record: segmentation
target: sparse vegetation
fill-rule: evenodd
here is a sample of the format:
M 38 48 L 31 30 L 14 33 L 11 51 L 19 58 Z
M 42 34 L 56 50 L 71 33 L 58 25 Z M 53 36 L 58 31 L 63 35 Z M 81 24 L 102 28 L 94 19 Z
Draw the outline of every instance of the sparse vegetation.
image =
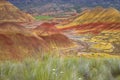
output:
M 91 48 L 92 51 L 95 52 L 93 51 L 104 52 L 111 53 L 115 53 L 119 54 L 120 52 L 120 48 L 119 50 L 120 44 L 120 40 L 119 35 L 120 37 L 120 32 L 114 31 L 110 32 L 112 31 L 105 32 L 104 30 L 104 32 L 97 34 L 99 35 L 94 35 L 87 40 L 85 40 L 92 43 Z
M 48 56 L 44 58 L 44 60 L 37 59 L 39 60 L 32 59 L 28 59 L 21 62 L 15 62 L 9 61 L 1 62 L 0 65 L 0 80 L 120 80 L 120 59 L 118 58 L 91 58 L 75 57 L 69 58 L 67 57 L 65 58 L 51 57 Z
M 53 18 L 54 17 L 48 16 L 35 16 L 35 19 L 38 20 L 49 20 Z

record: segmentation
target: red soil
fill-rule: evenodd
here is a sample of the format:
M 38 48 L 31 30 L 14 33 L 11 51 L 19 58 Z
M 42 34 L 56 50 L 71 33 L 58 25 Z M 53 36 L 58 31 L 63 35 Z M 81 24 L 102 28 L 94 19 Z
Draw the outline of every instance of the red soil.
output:
M 111 30 L 109 31 L 116 30 L 120 30 L 120 23 L 88 23 L 90 24 L 85 24 L 74 26 L 68 27 L 70 28 L 65 28 L 61 29 L 62 31 L 65 30 L 70 30 L 75 29 L 77 31 L 83 31 L 85 34 L 87 32 L 98 33 L 102 31 Z
M 59 33 L 59 31 L 55 26 L 56 23 L 44 23 L 40 25 L 35 28 L 34 31 L 37 32 L 42 31 L 44 33 L 48 33 L 48 36 L 50 34 L 54 34 Z M 39 34 L 39 33 L 38 32 L 38 34 Z
M 54 45 L 54 47 L 69 47 L 69 46 L 72 46 L 72 41 L 67 37 L 62 34 L 54 34 L 49 36 L 39 36 L 42 37 L 49 44 L 52 46 Z M 55 44 L 55 45 L 54 44 Z
M 56 47 L 63 47 L 70 46 L 72 43 L 72 41 L 70 40 L 65 36 L 59 33 L 54 34 L 50 35 L 44 36 L 37 34 L 35 35 L 31 33 L 33 32 L 29 33 L 31 34 L 27 33 L 28 29 L 20 26 L 21 25 L 14 23 L 16 24 L 12 23 L 3 23 L 1 24 L 0 25 L 0 59 L 12 59 L 10 58 L 15 59 L 22 59 L 22 58 L 30 56 L 34 56 L 34 54 L 38 54 L 37 53 L 41 55 L 41 53 L 45 53 L 46 52 L 50 49 L 51 49 L 51 47 L 55 42 Z M 51 43 L 52 41 L 52 45 Z

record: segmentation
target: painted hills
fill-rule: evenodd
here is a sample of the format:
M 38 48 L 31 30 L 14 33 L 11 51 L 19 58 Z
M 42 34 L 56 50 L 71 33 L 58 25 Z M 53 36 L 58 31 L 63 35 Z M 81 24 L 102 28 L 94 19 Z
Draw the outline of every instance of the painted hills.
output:
M 109 8 L 105 9 L 101 7 L 97 7 L 92 9 L 86 10 L 80 13 L 80 15 L 79 15 L 75 17 L 74 17 L 72 21 L 65 25 L 61 25 L 59 26 L 58 24 L 58 28 L 63 29 L 61 30 L 71 29 L 75 29 L 79 32 L 84 32 L 82 33 L 87 32 L 95 32 L 93 31 L 99 32 L 103 30 L 120 30 L 120 13 L 117 9 L 113 8 Z
M 37 27 L 33 29 L 33 32 L 37 33 L 36 34 L 44 36 L 45 35 L 50 35 L 54 34 L 59 33 L 59 31 L 56 27 L 55 24 L 57 23 L 51 23 L 45 22 L 41 24 L 37 26 Z
M 34 21 L 34 19 L 31 15 L 20 10 L 12 4 L 9 2 L 5 0 L 0 0 L 0 22 L 30 22 Z
M 55 24 L 48 23 L 44 23 L 38 26 L 35 27 L 37 28 L 26 28 L 25 25 L 21 25 L 21 22 L 28 23 L 34 20 L 34 18 L 30 15 L 26 15 L 28 14 L 21 11 L 13 5 L 8 2 L 5 0 L 1 0 L 0 3 L 0 9 L 4 11 L 0 11 L 0 60 L 3 59 L 21 59 L 25 57 L 32 56 L 36 56 L 36 54 L 38 54 L 40 55 L 46 52 L 50 52 L 51 50 L 55 50 L 55 48 L 60 48 L 69 47 L 73 45 L 72 41 L 67 37 L 59 32 L 55 26 L 53 25 Z M 42 30 L 42 32 L 44 33 L 40 34 Z M 52 35 L 51 33 L 52 31 Z M 47 35 L 44 35 L 45 34 Z
M 32 56 L 40 55 L 46 52 L 50 52 L 51 51 L 56 49 L 54 48 L 61 48 L 68 47 L 73 45 L 71 40 L 62 34 L 58 32 L 54 34 L 49 35 L 48 33 L 48 35 L 44 35 L 38 34 L 33 32 L 29 29 L 24 28 L 24 27 L 17 23 L 11 23 L 8 22 L 4 23 L 0 23 L 0 55 L 1 55 L 0 59 L 21 59 L 25 57 Z M 40 31 L 39 28 L 38 31 Z
M 42 47 L 42 50 L 47 49 L 47 46 L 45 46 L 45 43 L 41 40 L 36 37 L 35 36 L 25 32 L 24 31 L 23 29 L 25 29 L 20 27 L 23 27 L 15 23 L 1 23 L 0 26 L 0 31 L 3 31 L 1 32 L 0 33 L 0 53 L 1 57 L 0 58 L 11 58 L 18 59 L 24 57 L 26 55 L 31 55 L 36 52 L 41 50 Z
M 49 44 L 52 48 L 52 46 L 55 47 L 60 47 L 64 48 L 65 47 L 72 46 L 73 45 L 71 40 L 60 32 L 56 27 L 55 24 L 57 23 L 48 23 L 46 22 L 42 24 L 31 30 L 34 34 L 38 36 L 46 42 L 48 43 L 48 46 Z

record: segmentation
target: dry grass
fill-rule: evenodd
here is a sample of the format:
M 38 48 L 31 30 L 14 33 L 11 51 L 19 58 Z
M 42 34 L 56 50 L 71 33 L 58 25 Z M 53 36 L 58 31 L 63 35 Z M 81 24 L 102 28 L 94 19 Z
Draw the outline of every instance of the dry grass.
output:
M 120 80 L 120 59 L 118 58 L 94 58 L 76 57 L 69 57 L 63 58 L 57 57 L 53 57 L 46 55 L 48 56 L 44 56 L 43 60 L 37 59 L 27 59 L 21 62 L 12 61 L 8 61 L 2 62 L 0 64 L 0 80 Z

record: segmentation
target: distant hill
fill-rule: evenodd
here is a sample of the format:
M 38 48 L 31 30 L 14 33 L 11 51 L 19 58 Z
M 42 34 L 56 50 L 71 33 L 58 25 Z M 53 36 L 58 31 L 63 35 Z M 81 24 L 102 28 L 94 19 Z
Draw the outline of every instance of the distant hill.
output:
M 86 10 L 82 12 L 77 16 L 71 19 L 73 20 L 67 24 L 63 25 L 57 25 L 57 29 L 58 28 L 62 30 L 74 30 L 78 33 L 96 33 L 94 34 L 98 33 L 97 34 L 103 31 L 109 31 L 118 30 L 119 32 L 120 28 L 120 13 L 117 9 L 113 8 L 106 8 L 106 9 L 101 7 L 97 7 L 95 8 Z
M 57 26 L 60 28 L 65 28 L 69 27 L 76 26 L 84 24 L 95 23 L 119 23 L 120 21 L 120 13 L 117 9 L 110 7 L 112 8 L 107 8 L 97 7 L 95 8 L 86 10 L 82 12 L 77 16 L 73 18 L 71 22 L 65 25 Z
M 12 4 L 9 2 L 5 0 L 0 0 L 0 23 L 3 22 L 29 22 L 34 21 L 34 19 L 31 15 L 20 10 Z
M 120 13 L 117 9 L 110 7 L 112 8 L 107 8 L 105 9 L 101 7 L 98 7 L 88 10 L 83 11 L 78 17 L 77 15 L 77 18 L 72 22 L 76 22 L 77 25 L 77 23 L 80 24 L 81 22 L 81 24 L 85 23 L 83 24 L 87 23 L 100 22 L 120 22 L 119 19 L 120 21 Z
M 59 14 L 59 13 L 61 14 L 65 12 L 72 12 L 76 11 L 79 12 L 87 8 L 93 8 L 97 6 L 103 6 L 104 8 L 113 7 L 120 10 L 120 1 L 118 0 L 8 0 L 17 6 L 21 9 L 26 11 L 30 13 L 37 14 L 35 13 L 40 14 L 46 14 L 50 12 L 54 12 L 53 14 L 55 15 L 54 13 Z
M 34 27 L 33 31 L 38 34 L 43 36 L 46 35 L 56 34 L 57 33 L 58 35 L 59 31 L 55 26 L 56 23 L 49 23 L 45 22 L 43 23 L 35 28 Z

